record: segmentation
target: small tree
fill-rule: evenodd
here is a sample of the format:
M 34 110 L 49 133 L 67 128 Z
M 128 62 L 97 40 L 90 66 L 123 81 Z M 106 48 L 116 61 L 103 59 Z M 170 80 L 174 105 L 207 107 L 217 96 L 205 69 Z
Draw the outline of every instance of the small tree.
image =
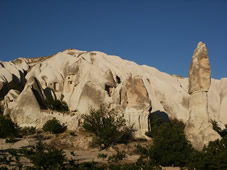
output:
M 24 156 L 28 158 L 34 165 L 34 168 L 39 169 L 60 169 L 64 168 L 64 163 L 66 160 L 64 153 L 62 150 L 58 150 L 58 149 L 52 146 L 50 146 L 44 145 L 40 140 L 36 145 L 29 150 L 27 150 L 24 152 Z
M 44 124 L 43 129 L 43 131 L 53 133 L 55 134 L 60 133 L 64 131 L 65 127 L 61 125 L 59 121 L 55 118 L 51 119 L 53 120 L 49 120 Z
M 214 130 L 222 137 L 226 137 L 227 135 L 227 128 L 226 128 L 222 130 L 219 126 L 217 121 L 215 120 L 210 120 L 211 125 L 212 123 L 213 129 Z
M 124 151 L 125 150 L 121 151 L 117 148 L 115 148 L 116 152 L 116 154 L 114 154 L 108 157 L 108 162 L 111 162 L 109 163 L 113 162 L 118 163 L 122 161 L 123 159 L 127 158 L 126 152 Z
M 155 119 L 154 117 L 152 124 L 151 131 L 147 133 L 149 135 L 147 136 L 152 136 L 153 140 L 153 145 L 152 145 L 147 148 L 146 147 L 144 152 L 149 160 L 155 165 L 170 166 L 174 165 L 175 166 L 184 166 L 186 165 L 192 151 L 192 147 L 185 137 L 184 132 L 184 124 L 181 122 L 177 120 L 172 120 L 167 122 L 165 121 L 159 120 L 162 118 L 157 117 Z
M 83 128 L 87 131 L 92 133 L 96 136 L 93 139 L 93 144 L 97 145 L 104 149 L 108 147 L 112 144 L 118 143 L 118 142 L 122 140 L 122 138 L 126 136 L 130 136 L 129 133 L 132 133 L 132 128 L 128 128 L 126 125 L 126 121 L 123 117 L 123 115 L 121 116 L 117 114 L 115 110 L 108 110 L 105 106 L 101 106 L 100 109 L 96 110 L 92 109 L 90 110 L 90 114 L 86 115 L 83 115 L 82 118 L 84 119 Z
M 223 130 L 218 126 L 218 122 L 215 120 L 210 120 L 211 125 L 212 123 L 213 129 L 214 130 L 219 133 Z
M 217 140 L 209 142 L 208 146 L 206 146 L 204 147 L 202 152 L 194 151 L 189 163 L 188 166 L 189 169 L 207 169 L 218 170 L 227 169 L 227 146 L 227 138 L 225 137 L 220 140 Z
M 0 116 L 0 138 L 12 137 L 16 135 L 17 133 L 16 123 L 15 125 L 11 120 L 11 119 L 5 117 L 1 115 Z

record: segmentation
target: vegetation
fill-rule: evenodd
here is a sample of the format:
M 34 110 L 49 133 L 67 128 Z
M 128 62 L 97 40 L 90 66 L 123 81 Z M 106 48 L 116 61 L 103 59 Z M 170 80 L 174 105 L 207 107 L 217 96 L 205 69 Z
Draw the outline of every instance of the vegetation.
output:
M 165 166 L 171 166 L 186 167 L 193 170 L 196 169 L 200 170 L 211 169 L 217 170 L 220 169 L 227 169 L 227 138 L 225 137 L 221 140 L 217 140 L 209 143 L 201 152 L 194 150 L 191 145 L 186 139 L 184 133 L 184 123 L 174 120 L 167 122 L 156 116 L 151 123 L 151 131 L 145 133 L 149 136 L 153 138 L 153 145 L 145 147 L 138 146 L 138 150 L 140 151 L 141 155 L 140 159 L 137 162 L 137 164 L 149 166 L 156 166 L 160 165 Z M 213 126 L 216 131 L 222 132 L 218 125 L 216 121 L 212 121 Z
M 15 124 L 11 121 L 12 120 L 8 118 L 1 115 L 0 116 L 0 138 L 14 137 L 17 133 L 17 128 L 16 124 Z
M 181 121 L 173 120 L 168 121 L 158 117 L 153 117 L 150 123 L 150 131 L 145 134 L 152 138 L 153 143 L 146 146 L 142 146 L 138 145 L 138 152 L 141 156 L 136 163 L 128 164 L 123 164 L 122 160 L 123 160 L 127 157 L 127 153 L 125 151 L 121 151 L 114 147 L 116 151 L 114 155 L 109 155 L 100 153 L 98 157 L 109 162 L 109 164 L 104 164 L 93 162 L 79 163 L 73 159 L 67 159 L 63 150 L 45 144 L 40 141 L 34 146 L 29 146 L 28 148 L 0 150 L 0 169 L 7 169 L 7 166 L 17 169 L 87 169 L 131 169 L 161 169 L 161 166 L 175 166 L 189 169 L 190 170 L 198 170 L 213 169 L 211 170 L 227 169 L 227 137 L 216 121 L 211 121 L 213 128 L 224 138 L 209 143 L 207 147 L 206 145 L 201 152 L 194 150 L 185 137 L 184 132 L 184 125 Z M 103 149 L 120 142 L 128 142 L 132 136 L 132 128 L 127 127 L 123 116 L 119 116 L 114 110 L 110 110 L 103 106 L 100 109 L 96 110 L 91 109 L 90 114 L 82 116 L 84 119 L 83 128 L 89 132 L 94 133 L 94 143 Z M 34 134 L 37 130 L 33 127 L 18 128 L 9 118 L 3 117 L 1 114 L 0 119 L 0 138 L 9 138 L 8 141 L 14 142 L 13 137 L 20 135 L 22 136 L 27 135 Z M 47 121 L 42 130 L 54 133 L 59 133 L 64 130 L 64 126 L 61 125 L 59 121 L 54 118 L 51 120 Z M 32 163 L 32 167 L 27 167 L 21 162 L 26 158 Z M 76 156 L 75 152 L 71 152 L 72 156 Z M 75 136 L 73 132 L 68 135 Z
M 107 158 L 108 156 L 108 155 L 103 153 L 99 153 L 97 157 L 103 159 L 103 160 Z
M 219 135 L 223 137 L 227 137 L 227 129 L 226 127 L 223 131 L 218 125 L 218 122 L 215 120 L 210 120 L 210 122 L 212 125 L 213 126 L 213 130 L 215 130 Z
M 4 108 L 0 103 L 0 115 L 3 115 L 4 109 Z
M 118 148 L 114 148 L 116 152 L 116 154 L 113 154 L 109 156 L 106 154 L 102 153 L 98 154 L 98 156 L 96 157 L 103 159 L 103 160 L 107 159 L 109 163 L 120 163 L 123 159 L 127 158 L 127 155 L 125 151 L 124 150 L 120 151 Z
M 128 127 L 126 126 L 126 122 L 123 116 L 124 115 L 120 116 L 113 110 L 108 110 L 105 106 L 101 106 L 98 110 L 91 109 L 89 115 L 84 115 L 82 116 L 84 120 L 83 127 L 85 130 L 94 134 L 93 143 L 94 145 L 98 145 L 101 149 L 104 149 L 108 147 L 113 144 L 115 144 L 121 142 L 127 142 L 132 138 L 132 134 L 133 130 L 132 127 Z
M 218 122 L 215 120 L 210 120 L 211 125 L 212 123 L 213 129 L 214 130 L 219 133 L 222 131 L 220 127 L 218 126 Z
M 55 133 L 53 134 L 62 133 L 65 129 L 66 127 L 60 124 L 60 122 L 55 118 L 51 119 L 53 120 L 48 120 L 43 126 L 43 131 L 46 132 Z
M 153 145 L 149 146 L 148 148 L 144 148 L 143 153 L 143 157 L 148 159 L 150 161 L 155 165 L 170 166 L 179 166 L 181 167 L 186 165 L 190 154 L 193 150 L 191 145 L 189 143 L 185 137 L 184 132 L 184 124 L 178 120 L 166 121 L 159 117 L 154 117 L 151 123 L 151 129 L 152 130 L 147 133 L 146 134 L 153 137 Z
M 18 168 L 19 169 L 78 169 L 76 168 L 80 165 L 77 165 L 75 160 L 67 160 L 64 151 L 61 150 L 54 147 L 55 146 L 50 146 L 46 145 L 40 141 L 35 145 L 30 148 L 14 149 L 9 149 L 5 150 L 5 153 L 1 154 L 0 161 L 0 165 L 7 165 L 11 167 L 15 167 L 14 169 Z M 28 159 L 32 164 L 32 166 L 27 166 L 22 164 L 21 162 L 22 162 L 24 157 Z M 0 167 L 1 170 L 4 167 Z
M 51 98 L 48 98 L 44 100 L 43 103 L 43 107 L 46 109 L 57 110 L 55 111 L 64 112 L 69 111 L 69 109 L 67 103 L 63 101 L 59 100 L 55 100 Z
M 192 152 L 189 163 L 188 164 L 188 168 L 194 170 L 192 169 L 201 170 L 210 169 L 214 170 L 227 169 L 227 156 L 226 158 L 227 152 L 227 138 L 222 138 L 224 139 L 214 141 L 209 143 L 208 146 L 205 146 L 202 152 L 194 151 Z
M 31 126 L 32 127 L 24 127 L 19 129 L 19 132 L 21 136 L 25 136 L 32 135 L 36 133 L 36 128 Z
M 115 149 L 117 153 L 112 155 L 108 157 L 108 162 L 113 162 L 118 163 L 124 159 L 127 158 L 126 152 L 124 150 L 122 151 L 118 150 L 120 149 L 115 148 Z
M 52 146 L 50 147 L 45 146 L 40 140 L 35 147 L 30 148 L 32 149 L 24 150 L 24 156 L 28 158 L 34 166 L 34 168 L 39 169 L 55 169 L 64 167 L 64 163 L 66 160 L 64 153 L 62 150 L 59 150 Z

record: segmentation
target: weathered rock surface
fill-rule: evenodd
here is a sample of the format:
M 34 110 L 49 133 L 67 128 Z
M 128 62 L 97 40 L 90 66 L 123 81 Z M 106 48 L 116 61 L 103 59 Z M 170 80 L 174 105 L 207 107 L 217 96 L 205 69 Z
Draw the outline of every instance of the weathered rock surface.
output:
M 29 68 L 29 65 L 21 58 L 18 59 L 11 62 L 4 62 L 0 61 L 0 99 L 3 99 L 6 94 L 12 89 L 19 90 L 19 91 L 23 90 L 25 83 L 25 76 Z
M 108 55 L 98 51 L 88 52 L 70 49 L 48 57 L 29 59 L 22 59 L 29 68 L 25 77 L 26 83 L 22 91 L 11 91 L 7 94 L 0 92 L 3 97 L 5 96 L 5 114 L 9 114 L 18 125 L 23 126 L 34 126 L 41 127 L 45 121 L 54 117 L 67 124 L 69 129 L 76 129 L 80 123 L 80 115 L 88 113 L 90 107 L 97 108 L 102 104 L 106 104 L 123 114 L 129 123 L 137 130 L 135 136 L 142 137 L 149 127 L 149 115 L 157 111 L 163 112 L 167 113 L 170 118 L 175 118 L 187 122 L 189 115 L 189 108 L 188 79 L 163 73 L 156 69 L 144 65 L 140 66 L 135 63 L 121 59 L 120 57 Z M 217 120 L 221 126 L 227 123 L 225 108 L 227 104 L 226 93 L 227 81 L 224 80 L 211 80 L 211 87 L 208 93 L 208 111 L 211 118 Z M 66 114 L 49 111 L 42 111 L 38 100 L 50 97 L 66 101 L 73 114 Z M 200 85 L 206 92 L 206 79 Z
M 204 145 L 206 145 L 210 142 L 220 138 L 219 134 L 213 130 L 211 123 L 209 122 L 210 118 L 208 112 L 208 95 L 207 93 L 210 87 L 211 81 L 211 77 L 210 73 L 211 73 L 209 62 L 208 53 L 205 45 L 200 41 L 193 55 L 191 64 L 189 72 L 189 95 L 190 93 L 189 102 L 189 118 L 186 124 L 185 130 L 186 136 L 191 143 L 192 143 L 193 147 L 199 150 L 202 150 Z
M 207 92 L 209 90 L 211 82 L 211 71 L 209 62 L 208 53 L 207 49 L 204 43 L 200 42 L 199 42 L 195 51 L 194 52 L 189 72 L 189 94 L 192 94 L 193 92 L 200 91 L 205 91 Z

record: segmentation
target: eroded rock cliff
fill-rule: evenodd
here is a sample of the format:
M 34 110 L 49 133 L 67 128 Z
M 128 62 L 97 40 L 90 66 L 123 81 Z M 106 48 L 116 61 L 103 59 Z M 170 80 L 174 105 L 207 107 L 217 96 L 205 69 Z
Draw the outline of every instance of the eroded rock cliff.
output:
M 140 66 L 133 62 L 121 59 L 120 57 L 108 55 L 104 53 L 95 51 L 91 52 L 81 51 L 73 49 L 69 49 L 48 57 L 32 59 L 22 59 L 27 72 L 24 76 L 25 82 L 22 91 L 14 88 L 8 88 L 12 90 L 6 92 L 0 91 L 5 103 L 5 114 L 9 114 L 16 123 L 21 126 L 34 126 L 41 127 L 45 121 L 54 117 L 58 119 L 63 123 L 67 124 L 69 129 L 76 129 L 80 123 L 80 115 L 88 113 L 90 107 L 97 108 L 102 104 L 106 104 L 115 109 L 120 113 L 124 115 L 129 124 L 133 125 L 136 130 L 135 135 L 139 137 L 143 137 L 145 132 L 149 129 L 149 116 L 153 113 L 158 111 L 166 113 L 171 118 L 176 118 L 186 123 L 189 117 L 190 104 L 189 106 L 188 79 L 163 73 L 156 69 L 145 65 Z M 208 93 L 208 98 L 212 98 L 208 102 L 208 112 L 211 117 L 219 122 L 221 126 L 227 123 L 225 109 L 227 92 L 226 94 L 227 81 L 223 80 L 212 80 L 210 89 Z M 40 101 L 47 97 L 65 101 L 68 105 L 71 112 L 66 114 L 43 110 L 40 105 Z M 199 83 L 206 90 L 206 85 L 207 79 Z M 194 78 L 197 83 L 200 79 Z M 2 78 L 1 82 L 3 85 L 4 81 Z M 11 70 L 10 74 L 14 74 Z M 2 72 L 2 75 L 6 74 Z

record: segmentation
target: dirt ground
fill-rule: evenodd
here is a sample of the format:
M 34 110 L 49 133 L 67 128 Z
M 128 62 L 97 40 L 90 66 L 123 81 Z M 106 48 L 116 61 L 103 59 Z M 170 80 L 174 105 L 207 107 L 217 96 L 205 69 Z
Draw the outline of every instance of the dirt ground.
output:
M 97 157 L 100 154 L 104 154 L 110 156 L 116 153 L 116 147 L 120 151 L 126 151 L 126 158 L 121 163 L 132 163 L 136 162 L 140 155 L 136 151 L 136 147 L 139 143 L 139 145 L 146 145 L 151 144 L 152 140 L 148 140 L 150 141 L 139 139 L 131 142 L 127 144 L 119 144 L 113 147 L 104 150 L 100 150 L 99 148 L 90 146 L 90 142 L 93 140 L 91 134 L 83 132 L 74 133 L 69 131 L 59 134 L 55 134 L 43 133 L 32 135 L 19 139 L 13 143 L 9 143 L 4 139 L 0 139 L 0 155 L 2 155 L 3 151 L 7 149 L 18 149 L 33 146 L 40 140 L 44 143 L 50 145 L 54 145 L 55 147 L 64 151 L 65 155 L 68 159 L 75 159 L 78 163 L 95 161 L 96 162 L 105 163 L 109 163 L 107 158 L 103 159 Z M 24 158 L 23 164 L 30 165 L 29 161 Z M 162 169 L 171 170 L 176 170 L 176 168 L 168 167 Z

